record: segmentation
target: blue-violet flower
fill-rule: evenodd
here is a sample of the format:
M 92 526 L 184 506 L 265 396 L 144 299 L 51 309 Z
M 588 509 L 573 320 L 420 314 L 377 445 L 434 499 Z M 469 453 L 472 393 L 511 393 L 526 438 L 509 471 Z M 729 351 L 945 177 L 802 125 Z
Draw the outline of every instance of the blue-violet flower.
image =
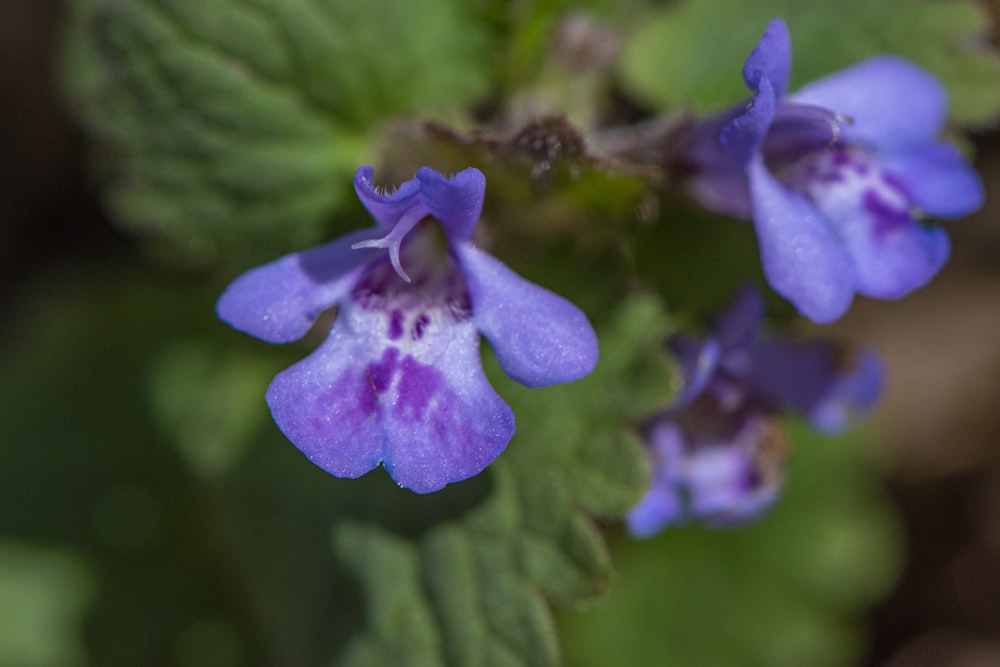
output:
M 354 178 L 355 191 L 377 223 L 312 249 L 286 256 L 240 276 L 224 291 L 216 307 L 220 317 L 234 327 L 269 342 L 286 343 L 303 337 L 321 312 L 335 305 L 339 308 L 328 338 L 313 354 L 277 375 L 265 394 L 274 419 L 286 436 L 317 465 L 337 477 L 359 477 L 382 463 L 395 482 L 419 493 L 430 492 L 479 473 L 503 451 L 516 429 L 513 413 L 487 381 L 480 360 L 480 333 L 489 340 L 502 369 L 517 382 L 533 387 L 579 379 L 593 370 L 598 357 L 597 338 L 585 315 L 570 302 L 522 278 L 473 244 L 472 236 L 482 210 L 485 188 L 484 174 L 471 167 L 448 179 L 426 166 L 390 195 L 375 188 L 371 167 L 361 167 Z
M 700 123 L 692 134 L 685 159 L 693 170 L 690 189 L 709 208 L 754 221 L 765 276 L 772 287 L 815 322 L 831 322 L 846 312 L 855 293 L 881 299 L 897 299 L 928 282 L 946 262 L 950 252 L 949 238 L 941 228 L 924 226 L 919 220 L 924 214 L 941 218 L 959 217 L 978 209 L 984 197 L 981 179 L 952 146 L 936 138 L 946 119 L 947 99 L 943 87 L 933 76 L 902 58 L 877 56 L 811 83 L 793 94 L 786 94 L 791 60 L 790 40 L 784 21 L 773 20 L 743 66 L 743 79 L 755 96 L 743 105 Z
M 782 483 L 782 465 L 787 449 L 777 417 L 784 411 L 796 412 L 821 431 L 832 432 L 845 427 L 852 413 L 872 407 L 881 390 L 884 372 L 876 355 L 863 350 L 849 363 L 839 347 L 824 341 L 759 336 L 757 331 L 765 313 L 762 298 L 755 289 L 745 288 L 718 321 L 709 336 L 702 340 L 683 335 L 674 336 L 668 344 L 684 374 L 684 386 L 669 408 L 650 419 L 644 430 L 653 467 L 652 483 L 642 501 L 627 514 L 627 527 L 637 537 L 652 536 L 668 525 L 696 519 L 712 525 L 730 525 L 756 518 L 777 499 Z

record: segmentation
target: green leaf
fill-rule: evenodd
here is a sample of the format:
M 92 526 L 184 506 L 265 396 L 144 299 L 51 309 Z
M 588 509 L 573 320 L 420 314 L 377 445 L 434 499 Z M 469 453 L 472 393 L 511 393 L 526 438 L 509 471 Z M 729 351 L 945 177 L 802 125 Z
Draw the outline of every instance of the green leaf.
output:
M 492 381 L 517 414 L 518 432 L 505 453 L 488 469 L 493 488 L 485 500 L 458 518 L 433 527 L 415 543 L 353 527 L 337 531 L 338 551 L 362 581 L 369 611 L 369 629 L 344 658 L 349 665 L 473 665 L 546 666 L 561 663 L 549 602 L 580 604 L 603 594 L 614 575 L 610 559 L 595 518 L 619 518 L 640 499 L 649 477 L 645 455 L 629 424 L 669 399 L 672 373 L 661 347 L 670 327 L 657 302 L 637 296 L 621 306 L 602 334 L 602 359 L 593 375 L 569 385 L 530 390 L 500 376 L 494 361 L 488 365 Z M 427 622 L 429 608 L 434 622 Z
M 570 663 L 581 667 L 623 664 L 638 667 L 708 667 L 716 665 L 776 666 L 813 665 L 827 667 L 855 665 L 863 650 L 863 610 L 886 591 L 900 570 L 902 550 L 901 527 L 877 483 L 868 439 L 857 436 L 837 439 L 822 438 L 800 426 L 790 431 L 796 446 L 788 469 L 787 488 L 777 506 L 757 523 L 733 530 L 712 530 L 695 527 L 672 528 L 650 541 L 634 541 L 621 534 L 613 549 L 617 565 L 626 573 L 602 603 L 585 614 L 565 613 L 559 620 Z
M 71 103 L 98 144 L 101 172 L 112 213 L 121 223 L 170 242 L 170 250 L 189 260 L 208 261 L 219 255 L 240 266 L 321 240 L 332 215 L 350 201 L 352 171 L 371 160 L 377 124 L 395 114 L 444 114 L 481 96 L 490 84 L 487 67 L 488 37 L 459 0 L 386 1 L 374 12 L 368 5 L 347 0 L 74 0 L 64 60 L 64 81 Z
M 420 560 L 417 548 L 409 541 L 391 536 L 377 528 L 360 524 L 344 523 L 336 530 L 335 541 L 341 561 L 362 577 L 362 583 L 370 596 L 368 614 L 368 635 L 355 639 L 343 658 L 343 665 L 397 665 L 401 667 L 440 664 L 439 641 L 432 614 L 422 594 L 419 581 Z
M 985 125 L 1000 112 L 1000 57 L 989 45 L 987 11 L 971 2 L 944 2 L 940 0 L 888 0 L 876 3 L 865 0 L 842 0 L 836 3 L 802 2 L 795 0 L 750 0 L 736 4 L 720 0 L 687 0 L 671 4 L 653 15 L 636 30 L 622 58 L 622 73 L 630 88 L 660 108 L 691 107 L 699 111 L 715 110 L 736 103 L 748 95 L 740 74 L 742 64 L 772 17 L 782 17 L 788 24 L 793 46 L 792 90 L 810 81 L 874 55 L 888 52 L 910 59 L 938 76 L 950 92 L 952 118 L 962 125 Z
M 158 360 L 154 363 L 149 384 L 153 414 L 168 440 L 177 447 L 181 456 L 196 473 L 207 477 L 224 474 L 237 462 L 268 421 L 267 411 L 263 410 L 262 390 L 282 367 L 270 361 L 260 359 L 258 351 L 228 343 L 226 347 L 192 340 L 172 344 L 162 351 Z
M 70 553 L 9 540 L 0 540 L 0 664 L 21 667 L 47 667 L 53 665 L 68 667 L 85 664 L 83 637 L 83 615 L 93 596 L 94 583 L 85 565 Z

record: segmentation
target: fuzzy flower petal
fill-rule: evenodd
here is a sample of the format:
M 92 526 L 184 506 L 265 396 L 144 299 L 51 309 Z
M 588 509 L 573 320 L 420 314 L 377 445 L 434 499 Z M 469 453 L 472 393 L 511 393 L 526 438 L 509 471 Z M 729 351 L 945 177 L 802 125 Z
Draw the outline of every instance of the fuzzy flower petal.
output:
M 359 477 L 382 463 L 396 482 L 421 494 L 475 475 L 498 456 L 514 433 L 514 415 L 485 379 L 478 357 L 478 334 L 469 322 L 444 331 L 422 345 L 418 356 L 384 344 L 364 315 L 345 326 L 335 325 L 329 339 L 314 354 L 278 375 L 268 390 L 267 400 L 277 424 L 290 440 L 318 466 L 339 477 Z
M 375 186 L 373 170 L 370 166 L 362 166 L 356 173 L 354 179 L 354 187 L 359 199 L 375 220 L 379 226 L 391 227 L 397 223 L 401 217 L 414 207 L 422 203 L 420 180 L 415 178 L 401 184 L 395 191 L 388 193 L 382 191 Z
M 980 208 L 985 200 L 984 186 L 978 174 L 952 146 L 941 142 L 933 142 L 916 150 L 900 155 L 886 155 L 879 158 L 884 170 L 903 187 L 920 210 L 930 215 L 946 219 L 964 216 Z
M 683 166 L 690 174 L 689 189 L 706 207 L 754 220 L 764 273 L 773 288 L 797 307 L 801 313 L 819 323 L 831 322 L 846 312 L 855 292 L 880 299 L 897 299 L 927 283 L 947 261 L 950 245 L 942 229 L 922 226 L 921 214 L 952 217 L 969 213 L 983 203 L 983 186 L 978 176 L 954 149 L 936 139 L 946 119 L 947 99 L 943 85 L 929 73 L 898 57 L 875 57 L 814 82 L 788 96 L 785 91 L 791 52 L 784 22 L 773 20 L 744 64 L 743 77 L 753 96 L 747 103 L 699 123 L 685 147 Z
M 764 80 L 768 81 L 776 98 L 782 98 L 787 91 L 791 62 L 791 43 L 787 28 L 783 21 L 776 19 L 770 22 L 757 45 L 745 61 L 743 69 L 743 77 L 746 84 L 751 90 L 759 91 Z
M 537 387 L 580 379 L 592 371 L 598 360 L 598 344 L 596 336 L 585 315 L 575 306 L 561 297 L 522 278 L 496 259 L 469 244 L 459 244 L 455 249 L 465 274 L 473 309 L 473 321 L 490 343 L 504 372 L 526 386 Z
M 783 186 L 758 161 L 750 166 L 749 176 L 753 205 L 753 220 L 757 234 L 764 273 L 773 289 L 793 303 L 805 315 L 819 324 L 834 321 L 846 312 L 852 300 L 854 291 L 854 265 L 828 221 L 804 196 Z
M 425 167 L 390 195 L 375 186 L 371 168 L 362 166 L 355 178 L 355 189 L 377 224 L 315 249 L 282 258 L 238 277 L 223 294 L 217 306 L 220 316 L 235 327 L 271 342 L 287 342 L 303 336 L 321 311 L 337 305 L 336 318 L 327 340 L 309 357 L 277 375 L 266 394 L 275 422 L 294 444 L 319 466 L 338 477 L 359 477 L 381 464 L 400 485 L 425 494 L 479 473 L 502 452 L 513 435 L 515 424 L 511 409 L 493 390 L 483 372 L 480 356 L 480 335 L 488 336 L 504 369 L 515 379 L 531 386 L 576 380 L 590 372 L 597 361 L 597 338 L 582 312 L 566 300 L 520 278 L 497 260 L 473 246 L 470 239 L 482 209 L 486 178 L 471 167 L 449 179 Z
M 873 407 L 884 389 L 885 369 L 879 357 L 871 351 L 863 350 L 853 362 L 853 370 L 836 376 L 823 398 L 808 408 L 807 416 L 811 424 L 820 431 L 828 433 L 835 433 L 843 430 L 854 416 Z
M 775 409 L 791 410 L 806 417 L 817 427 L 829 432 L 845 427 L 850 416 L 870 409 L 881 392 L 884 382 L 884 371 L 878 357 L 870 351 L 862 351 L 854 358 L 846 357 L 840 349 L 824 341 L 772 338 L 758 341 L 741 355 L 739 368 L 728 362 L 725 369 L 739 376 L 745 385 L 761 403 Z
M 909 62 L 896 57 L 883 56 L 872 58 L 806 85 L 789 98 L 790 102 L 811 105 L 832 110 L 848 119 L 843 128 L 843 141 L 863 143 L 884 150 L 906 149 L 934 139 L 946 119 L 947 109 L 947 97 L 944 88 L 936 78 Z
M 218 301 L 216 309 L 219 317 L 237 329 L 271 343 L 288 343 L 304 336 L 320 313 L 336 304 L 351 290 L 359 271 L 377 255 L 372 250 L 352 251 L 352 246 L 377 234 L 377 230 L 362 229 L 324 245 L 302 252 L 289 255 L 243 274 L 228 286 Z
M 838 218 L 838 226 L 843 243 L 854 260 L 856 271 L 856 288 L 859 293 L 878 298 L 891 299 L 899 298 L 930 281 L 946 263 L 950 253 L 950 241 L 944 230 L 938 227 L 926 227 L 913 220 L 908 213 L 893 207 L 872 190 L 863 195 L 860 202 L 851 202 L 853 210 Z
M 471 238 L 473 229 L 478 221 L 482 211 L 486 181 L 482 173 L 476 169 L 468 168 L 450 178 L 446 178 L 432 169 L 425 167 L 420 169 L 417 173 L 425 203 L 430 215 L 440 221 L 450 241 L 455 242 L 465 241 Z
M 653 478 L 649 488 L 642 499 L 626 516 L 626 525 L 632 535 L 639 538 L 652 537 L 668 525 L 682 520 L 685 515 L 685 507 L 682 496 L 684 490 L 680 484 L 683 478 L 685 443 L 684 436 L 677 425 L 668 421 L 658 423 L 650 434 L 649 442 L 653 463 Z
M 765 315 L 765 303 L 760 291 L 752 287 L 747 286 L 737 292 L 730 305 L 716 320 L 713 329 L 713 339 L 718 340 L 722 348 L 726 350 L 739 349 L 749 346 L 757 336 Z
M 758 82 L 758 93 L 752 100 L 748 101 L 745 110 L 720 132 L 720 142 L 729 155 L 741 166 L 748 166 L 760 151 L 775 114 L 777 103 L 777 97 L 770 80 L 765 76 Z

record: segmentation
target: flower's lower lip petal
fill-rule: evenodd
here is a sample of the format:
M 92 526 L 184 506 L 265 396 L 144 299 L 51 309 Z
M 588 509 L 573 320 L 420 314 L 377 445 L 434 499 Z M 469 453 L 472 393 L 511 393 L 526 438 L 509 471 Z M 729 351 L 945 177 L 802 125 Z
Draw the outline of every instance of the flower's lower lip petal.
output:
M 352 289 L 357 271 L 374 257 L 374 250 L 351 250 L 353 244 L 379 234 L 376 227 L 356 231 L 327 244 L 302 252 L 289 255 L 242 274 L 228 286 L 217 302 L 217 316 L 235 328 L 272 343 L 285 343 L 299 339 L 307 332 L 319 314 L 342 299 Z
M 598 344 L 596 334 L 582 311 L 565 299 L 520 277 L 498 260 L 469 244 L 458 244 L 455 249 L 465 277 L 473 307 L 473 322 L 490 342 L 502 368 L 510 377 L 531 388 L 580 379 L 592 371 L 598 360 Z
M 420 493 L 430 492 L 479 473 L 501 453 L 514 433 L 514 414 L 490 386 L 482 370 L 479 355 L 478 334 L 468 321 L 456 324 L 449 333 L 421 339 L 420 343 L 405 350 L 388 343 L 373 327 L 359 334 L 336 323 L 329 339 L 314 354 L 278 375 L 266 393 L 275 421 L 288 438 L 316 464 L 337 477 L 359 477 L 382 462 L 396 483 Z M 424 363 L 432 358 L 437 364 Z
M 918 150 L 896 155 L 881 155 L 880 159 L 881 167 L 901 184 L 917 207 L 929 215 L 944 218 L 953 218 L 969 214 L 981 206 L 985 197 L 984 186 L 978 174 L 954 148 L 942 142 L 933 142 Z
M 854 259 L 857 277 L 857 291 L 861 294 L 882 299 L 897 299 L 926 284 L 945 264 L 950 254 L 950 241 L 942 228 L 924 226 L 911 219 L 905 212 L 896 211 L 882 204 L 874 191 L 868 190 L 862 196 L 853 219 L 838 221 L 838 228 L 845 244 Z
M 778 183 L 759 159 L 750 165 L 749 177 L 753 203 L 753 215 L 764 272 L 771 287 L 793 303 L 802 314 L 819 323 L 826 323 L 838 319 L 848 308 L 853 296 L 855 279 L 852 261 L 822 214 L 801 195 Z
M 853 123 L 843 128 L 844 140 L 888 149 L 923 144 L 935 135 L 945 120 L 947 104 L 946 93 L 941 85 L 933 76 L 909 62 L 896 57 L 878 56 L 815 81 L 798 90 L 788 100 L 792 102 L 822 107 L 852 119 Z
M 383 404 L 382 416 L 387 442 L 385 466 L 390 475 L 401 485 L 419 493 L 436 491 L 448 484 L 466 479 L 479 473 L 503 451 L 513 435 L 516 424 L 512 410 L 493 390 L 482 369 L 479 350 L 479 335 L 469 321 L 453 326 L 452 341 L 430 342 L 442 348 L 428 357 L 442 359 L 435 366 L 418 360 L 416 356 L 406 356 L 399 359 L 397 380 Z
M 352 336 L 342 334 L 335 328 L 329 339 L 311 355 L 277 375 L 268 389 L 266 398 L 274 419 L 281 430 L 312 462 L 337 477 L 355 478 L 367 473 L 379 464 L 383 458 L 384 438 L 365 362 L 372 353 L 370 346 Z

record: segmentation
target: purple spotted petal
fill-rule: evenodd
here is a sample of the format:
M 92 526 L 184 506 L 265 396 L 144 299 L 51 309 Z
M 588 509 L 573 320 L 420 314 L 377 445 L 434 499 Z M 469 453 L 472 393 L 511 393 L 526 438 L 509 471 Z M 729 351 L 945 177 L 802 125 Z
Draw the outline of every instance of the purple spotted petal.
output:
M 787 90 L 791 60 L 791 44 L 786 24 L 780 19 L 772 19 L 758 43 L 744 63 L 743 77 L 746 84 L 751 90 L 758 91 L 762 80 L 767 78 L 777 99 L 783 98 Z
M 760 152 L 766 135 L 776 112 L 777 102 L 776 94 L 769 79 L 765 77 L 760 80 L 758 94 L 746 103 L 745 111 L 734 118 L 730 124 L 723 128 L 720 134 L 720 143 L 736 163 L 744 166 L 749 164 Z
M 353 243 L 371 238 L 379 232 L 375 227 L 353 232 L 327 244 L 302 252 L 286 256 L 245 273 L 232 282 L 220 297 L 216 307 L 219 317 L 237 329 L 272 343 L 285 343 L 303 337 L 319 314 L 339 301 L 350 291 L 362 267 L 379 255 L 374 250 L 351 250 Z
M 329 339 L 311 356 L 279 374 L 268 389 L 267 400 L 275 420 L 284 434 L 316 464 L 337 477 L 359 477 L 381 463 L 396 482 L 419 493 L 431 492 L 479 473 L 501 453 L 514 433 L 514 414 L 487 382 L 479 361 L 479 335 L 468 320 L 423 337 L 418 345 L 391 346 L 377 332 L 381 320 L 353 309 L 339 316 Z
M 381 227 L 393 227 L 403 215 L 413 207 L 421 203 L 421 185 L 417 177 L 401 184 L 391 193 L 386 193 L 377 188 L 374 182 L 373 171 L 370 166 L 362 166 L 356 173 L 354 179 L 355 190 L 362 203 Z
M 868 296 L 885 299 L 896 299 L 927 283 L 944 266 L 950 254 L 950 242 L 944 230 L 938 227 L 926 227 L 914 221 L 906 210 L 901 210 L 883 199 L 882 194 L 875 190 L 869 190 L 863 193 L 856 209 L 850 215 L 846 214 L 837 219 L 837 226 L 844 243 L 854 260 L 857 278 L 857 292 Z
M 978 209 L 985 199 L 984 186 L 979 175 L 952 146 L 942 142 L 932 142 L 919 150 L 896 155 L 885 155 L 880 157 L 881 166 L 905 188 L 913 203 L 929 215 L 942 218 L 952 218 L 966 215 Z
M 848 308 L 853 296 L 855 280 L 852 261 L 822 214 L 803 196 L 778 183 L 758 160 L 750 165 L 749 175 L 753 204 L 753 218 L 759 243 L 763 269 L 769 283 L 776 291 L 794 304 L 800 312 L 818 323 L 830 322 L 840 317 Z
M 431 215 L 441 223 L 450 242 L 454 243 L 469 240 L 482 211 L 486 184 L 484 175 L 476 168 L 468 168 L 449 178 L 425 166 L 418 171 L 416 177 L 421 185 L 422 196 Z
M 810 83 L 798 91 L 788 99 L 797 103 L 823 107 L 850 118 L 852 122 L 844 124 L 842 138 L 845 142 L 865 144 L 883 150 L 895 150 L 919 146 L 933 140 L 946 118 L 947 98 L 943 87 L 933 76 L 909 62 L 895 57 L 879 56 Z
M 581 379 L 592 371 L 598 360 L 597 337 L 584 313 L 567 300 L 520 277 L 498 260 L 468 243 L 461 243 L 453 246 L 465 278 L 473 308 L 473 322 L 489 341 L 504 372 L 529 388 Z

